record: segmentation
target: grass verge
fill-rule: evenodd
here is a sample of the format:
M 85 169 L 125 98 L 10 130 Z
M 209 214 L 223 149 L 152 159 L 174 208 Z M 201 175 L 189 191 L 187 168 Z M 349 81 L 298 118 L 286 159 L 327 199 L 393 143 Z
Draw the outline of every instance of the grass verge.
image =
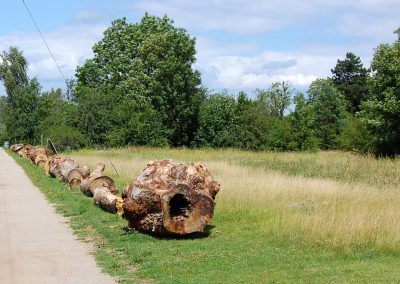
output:
M 121 282 L 139 282 L 148 279 L 161 283 L 262 283 L 391 282 L 400 282 L 400 256 L 395 232 L 389 239 L 382 235 L 383 244 L 376 241 L 376 228 L 370 227 L 371 234 L 364 230 L 365 224 L 357 220 L 349 225 L 346 219 L 374 217 L 365 215 L 392 200 L 390 194 L 379 201 L 379 190 L 365 189 L 371 193 L 365 200 L 363 189 L 324 180 L 314 180 L 267 173 L 263 169 L 238 166 L 243 160 L 233 164 L 219 160 L 216 154 L 203 153 L 201 160 L 208 159 L 212 173 L 224 185 L 217 199 L 217 206 L 210 237 L 198 239 L 160 239 L 134 232 L 125 232 L 126 222 L 116 215 L 107 213 L 94 206 L 91 199 L 84 196 L 78 191 L 71 190 L 64 184 L 45 176 L 42 171 L 22 158 L 12 155 L 24 169 L 35 185 L 41 189 L 51 203 L 55 204 L 57 211 L 69 217 L 71 226 L 82 239 L 96 243 L 95 255 L 98 262 L 109 274 L 119 277 Z M 111 156 L 121 177 L 116 177 L 119 184 L 126 184 L 126 180 L 135 176 L 145 164 L 146 159 L 161 154 L 151 150 L 141 155 L 139 151 L 127 152 L 120 151 Z M 74 154 L 88 165 L 105 159 L 110 153 L 90 151 L 86 153 Z M 196 160 L 196 152 L 192 157 L 189 149 L 177 154 Z M 344 210 L 344 214 L 333 219 L 330 215 Z M 320 206 L 328 197 L 329 204 Z M 322 230 L 317 227 L 322 226 L 325 219 L 326 226 Z M 176 158 L 172 152 L 163 154 Z M 343 239 L 334 239 L 342 235 L 347 237 Z M 385 226 L 379 228 L 385 234 Z M 390 212 L 395 209 L 390 204 Z
M 104 271 L 116 278 L 119 282 L 130 283 L 137 283 L 145 281 L 135 274 L 137 268 L 135 263 L 131 262 L 122 249 L 114 246 L 115 241 L 122 241 L 126 237 L 127 233 L 121 230 L 125 224 L 118 215 L 112 214 L 105 212 L 93 204 L 92 198 L 86 197 L 78 190 L 71 190 L 66 184 L 45 175 L 42 170 L 31 163 L 8 150 L 8 154 L 12 156 L 30 178 L 35 186 L 41 190 L 47 199 L 55 208 L 56 212 L 68 218 L 68 223 L 80 240 L 93 244 L 94 249 L 93 252 L 97 262 Z

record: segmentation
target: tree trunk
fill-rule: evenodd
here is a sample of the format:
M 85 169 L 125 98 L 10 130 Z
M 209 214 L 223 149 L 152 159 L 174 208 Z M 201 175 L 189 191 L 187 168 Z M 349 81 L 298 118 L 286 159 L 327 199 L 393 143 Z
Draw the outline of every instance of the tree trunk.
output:
M 60 162 L 59 165 L 61 176 L 61 180 L 65 182 L 68 182 L 68 176 L 69 172 L 75 169 L 79 168 L 79 167 L 78 163 L 74 160 L 70 158 L 66 158 Z
M 14 144 L 10 146 L 10 150 L 16 153 L 21 150 L 24 146 L 23 144 Z
M 154 162 L 150 162 L 142 174 L 127 187 L 123 190 L 123 217 L 128 220 L 128 225 L 140 231 L 153 234 L 164 235 L 172 234 L 181 235 L 204 231 L 205 226 L 209 223 L 213 215 L 214 207 L 214 199 L 219 190 L 219 184 L 204 166 L 199 164 L 175 164 L 168 160 Z
M 50 176 L 57 178 L 58 178 L 62 175 L 61 174 L 59 167 L 59 164 L 62 158 L 59 156 L 53 156 L 50 161 L 49 166 L 49 172 Z
M 100 187 L 95 189 L 93 198 L 95 203 L 96 204 L 106 211 L 114 213 L 117 213 L 121 215 L 123 211 L 122 206 L 123 201 L 122 198 L 118 197 L 112 193 L 110 191 L 107 187 Z
M 18 153 L 21 157 L 28 158 L 29 158 L 30 151 L 33 149 L 33 146 L 29 144 L 28 144 L 23 147 L 23 148 L 18 151 Z
M 40 168 L 44 169 L 45 165 L 49 159 L 46 155 L 40 154 L 36 156 L 34 163 Z
M 52 158 L 50 164 L 49 172 L 51 176 L 55 177 L 61 181 L 69 182 L 68 181 L 68 175 L 70 171 L 79 167 L 78 163 L 72 159 L 67 157 L 61 157 L 57 156 Z
M 102 187 L 104 187 L 108 188 L 111 193 L 116 194 L 116 190 L 115 183 L 113 179 L 109 177 L 104 175 L 104 173 L 105 165 L 99 163 L 94 171 L 90 173 L 90 175 L 86 178 L 81 181 L 80 188 L 82 192 L 86 195 L 91 197 L 94 195 L 95 189 Z
M 33 148 L 29 153 L 29 157 L 32 163 L 36 163 L 35 162 L 36 157 L 40 155 L 45 155 L 43 156 L 49 157 L 53 155 L 52 151 L 49 150 L 43 147 L 38 147 L 40 148 Z
M 52 158 L 51 160 L 51 158 L 47 160 L 43 168 L 46 175 L 49 176 L 50 176 L 50 166 Z
M 76 187 L 80 187 L 82 180 L 88 177 L 90 173 L 89 168 L 86 166 L 85 166 L 81 168 L 76 168 L 71 170 L 68 174 L 68 177 L 67 177 L 69 185 L 71 188 Z

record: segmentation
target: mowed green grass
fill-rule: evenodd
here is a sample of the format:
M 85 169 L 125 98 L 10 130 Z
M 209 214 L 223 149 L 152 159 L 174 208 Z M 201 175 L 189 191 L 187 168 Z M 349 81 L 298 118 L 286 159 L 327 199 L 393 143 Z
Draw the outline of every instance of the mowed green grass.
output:
M 85 150 L 65 154 L 78 160 L 80 164 L 92 167 L 98 162 L 104 162 L 107 167 L 107 173 L 115 179 L 120 189 L 139 174 L 149 160 L 170 158 L 176 161 L 192 161 L 206 164 L 217 180 L 221 182 L 221 192 L 217 195 L 215 215 L 208 237 L 193 239 L 161 239 L 135 232 L 124 231 L 127 222 L 118 216 L 107 213 L 94 206 L 91 199 L 55 180 L 45 176 L 41 170 L 21 158 L 16 158 L 37 186 L 41 188 L 51 202 L 56 204 L 59 211 L 70 218 L 71 226 L 82 239 L 96 243 L 95 255 L 100 265 L 112 275 L 117 276 L 121 282 L 198 283 L 320 283 L 400 282 L 400 213 L 398 209 L 400 200 L 400 161 L 387 159 L 376 160 L 371 157 L 338 152 L 300 153 L 280 153 L 252 152 L 233 150 L 203 150 L 130 148 L 107 150 Z M 111 164 L 115 166 L 118 176 Z

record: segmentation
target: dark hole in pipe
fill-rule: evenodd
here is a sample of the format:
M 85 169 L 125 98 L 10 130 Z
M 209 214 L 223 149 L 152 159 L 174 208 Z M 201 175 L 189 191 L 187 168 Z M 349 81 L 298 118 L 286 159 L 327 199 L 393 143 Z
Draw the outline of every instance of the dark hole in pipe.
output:
M 170 214 L 171 217 L 180 216 L 186 216 L 189 212 L 190 208 L 190 204 L 187 198 L 182 194 L 176 194 L 169 200 Z

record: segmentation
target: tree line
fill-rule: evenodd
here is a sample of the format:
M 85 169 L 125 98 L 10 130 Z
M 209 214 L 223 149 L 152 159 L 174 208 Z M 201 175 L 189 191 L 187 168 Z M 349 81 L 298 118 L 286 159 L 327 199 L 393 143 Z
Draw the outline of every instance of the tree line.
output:
M 374 153 L 378 155 L 397 155 L 400 151 L 400 30 L 395 31 L 398 37 L 393 43 L 379 45 L 375 50 L 370 68 L 365 68 L 359 57 L 350 52 L 331 69 L 331 77 L 318 79 L 311 83 L 307 92 L 303 93 L 293 90 L 288 82 L 275 82 L 263 89 L 256 89 L 254 99 L 244 92 L 233 94 L 225 92 L 211 92 L 201 84 L 201 74 L 193 68 L 196 58 L 195 39 L 183 29 L 174 26 L 174 22 L 166 16 L 160 18 L 145 14 L 139 23 L 130 23 L 124 18 L 115 20 L 104 33 L 104 37 L 92 47 L 94 56 L 76 68 L 76 78 L 67 81 L 65 90 L 57 89 L 43 93 L 37 78 L 30 79 L 27 75 L 28 63 L 22 52 L 16 47 L 11 47 L 0 55 L 0 79 L 6 90 L 6 97 L 0 97 L 0 141 L 5 140 L 37 144 L 43 138 L 51 138 L 60 149 L 71 149 L 85 147 L 116 147 L 129 145 L 207 147 L 232 147 L 253 150 L 296 151 L 308 151 L 336 149 Z

